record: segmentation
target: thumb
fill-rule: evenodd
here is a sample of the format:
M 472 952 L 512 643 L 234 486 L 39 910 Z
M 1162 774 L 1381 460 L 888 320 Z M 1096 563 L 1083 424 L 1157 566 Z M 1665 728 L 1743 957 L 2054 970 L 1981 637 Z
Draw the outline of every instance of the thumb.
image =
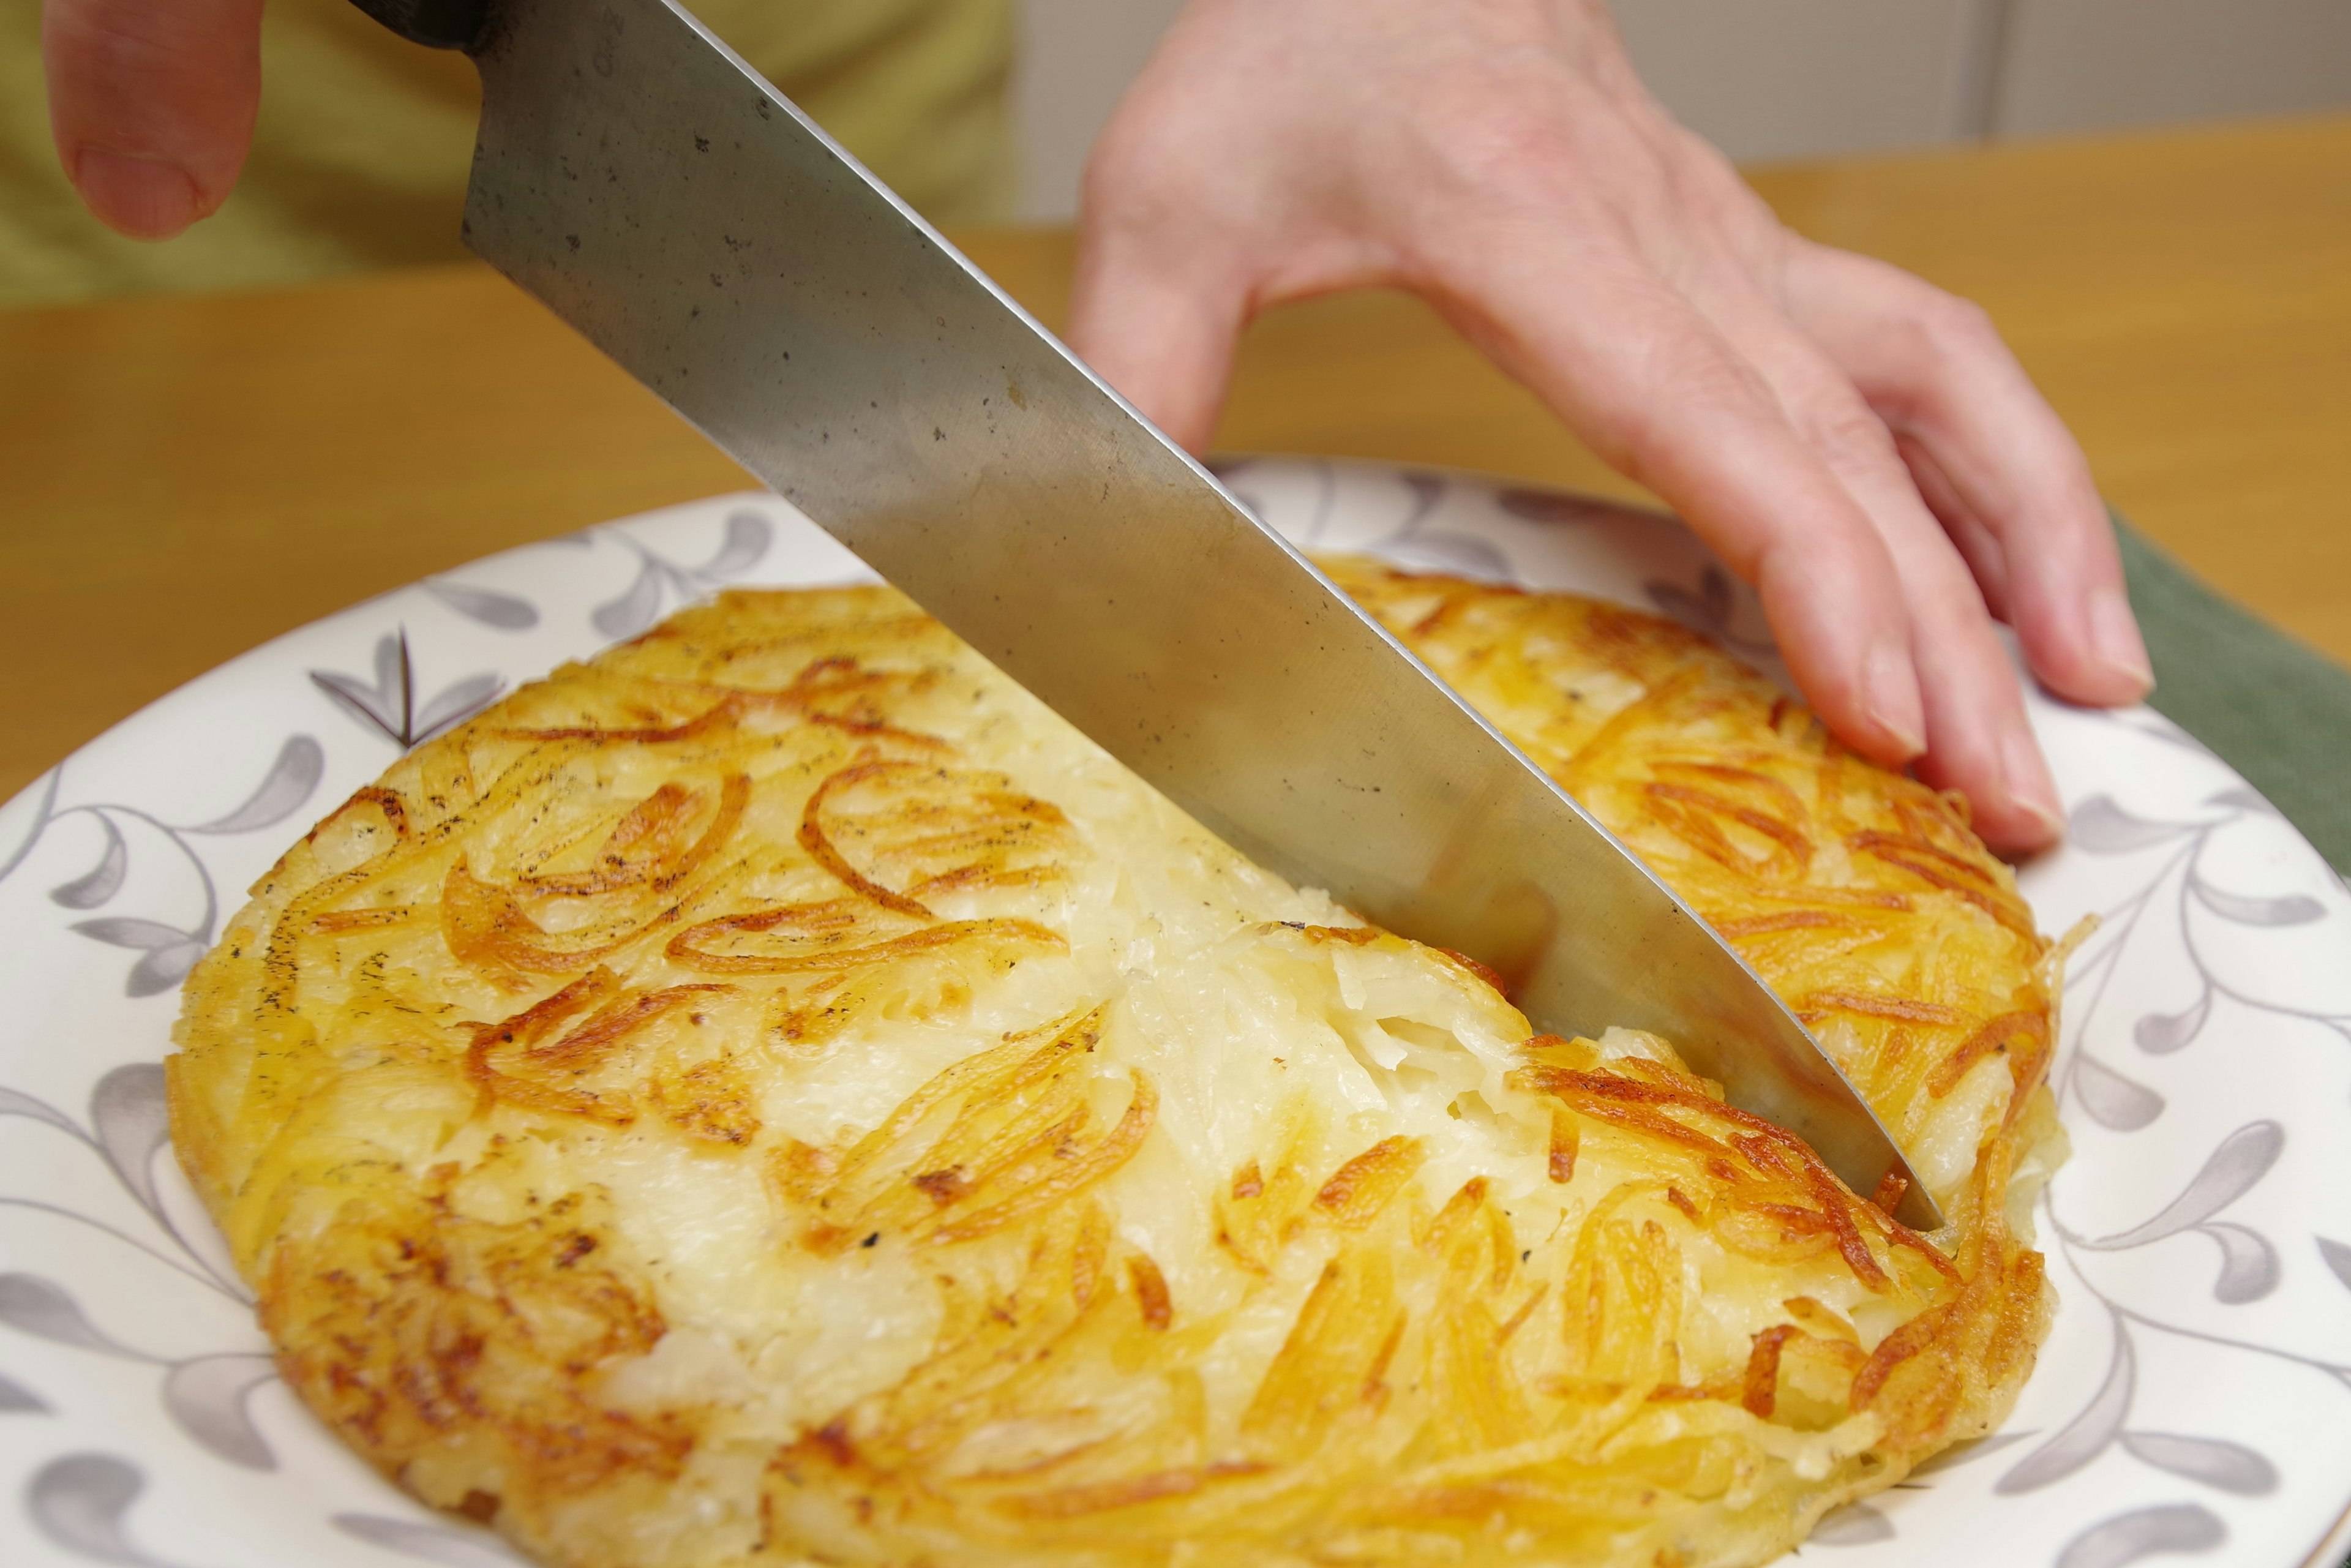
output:
M 1247 320 L 1249 289 L 1237 277 L 1214 267 L 1187 267 L 1174 247 L 1152 243 L 1155 236 L 1105 233 L 1106 225 L 1088 218 L 1081 225 L 1069 329 L 1070 346 L 1122 395 L 1189 452 L 1201 453 L 1211 440 L 1228 390 L 1238 335 Z
M 261 0 L 46 0 L 42 32 L 53 134 L 65 170 L 93 214 L 120 232 L 140 238 L 168 238 L 218 207 L 234 183 L 250 145 L 259 92 Z

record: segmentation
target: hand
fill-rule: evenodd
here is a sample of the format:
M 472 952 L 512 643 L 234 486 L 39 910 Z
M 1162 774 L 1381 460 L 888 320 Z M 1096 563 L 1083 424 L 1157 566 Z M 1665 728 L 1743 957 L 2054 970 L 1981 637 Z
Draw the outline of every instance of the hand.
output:
M 53 132 L 65 170 L 95 216 L 123 234 L 141 238 L 168 238 L 217 208 L 234 183 L 250 146 L 260 89 L 259 43 L 262 0 L 45 0 L 42 33 Z
M 1599 0 L 1190 0 L 1098 143 L 1085 180 L 1072 346 L 1169 434 L 1196 451 L 1211 437 L 1240 328 L 1268 304 L 1342 288 L 1387 285 L 1415 288 L 1611 463 L 1674 505 L 1760 595 L 1797 681 L 1834 731 L 1864 754 L 1966 793 L 1983 837 L 2011 851 L 2040 847 L 2062 831 L 2062 810 L 1991 617 L 2013 625 L 2034 671 L 2059 695 L 2095 706 L 2135 701 L 2152 685 L 2108 524 L 2081 453 L 1979 309 L 1886 264 L 1812 244 L 1786 231 L 1715 151 L 1676 124 L 1639 85 Z

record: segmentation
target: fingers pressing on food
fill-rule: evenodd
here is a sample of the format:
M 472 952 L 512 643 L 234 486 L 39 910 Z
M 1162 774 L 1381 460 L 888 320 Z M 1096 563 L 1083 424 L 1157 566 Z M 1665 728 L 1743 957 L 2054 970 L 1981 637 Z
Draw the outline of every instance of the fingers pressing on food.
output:
M 1797 322 L 1841 367 L 1897 438 L 1917 488 L 1971 564 L 1994 609 L 2015 628 L 2034 674 L 2068 700 L 2100 706 L 2137 701 L 2154 685 L 2147 653 L 2129 606 L 2111 524 L 2081 450 L 1980 308 L 1875 259 L 1799 242 L 1791 248 L 1785 295 Z

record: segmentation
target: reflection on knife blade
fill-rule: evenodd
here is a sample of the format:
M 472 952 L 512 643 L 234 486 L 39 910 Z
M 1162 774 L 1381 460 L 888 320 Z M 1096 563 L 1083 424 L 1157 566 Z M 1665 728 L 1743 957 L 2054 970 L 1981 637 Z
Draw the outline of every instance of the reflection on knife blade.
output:
M 1562 1033 L 1626 1025 L 1667 1036 L 1738 1104 L 1800 1134 L 1858 1192 L 1900 1176 L 1906 1221 L 1938 1225 L 1934 1204 L 1866 1103 L 1745 964 L 1588 815 L 1175 446 L 1149 426 L 743 64 L 669 0 L 497 0 L 478 33 L 443 18 L 440 42 L 470 39 L 486 93 L 466 217 L 467 242 L 1018 680 L 1244 853 L 1395 930 L 1476 956 L 1508 974 L 1531 1018 Z M 464 7 L 381 0 L 402 17 Z

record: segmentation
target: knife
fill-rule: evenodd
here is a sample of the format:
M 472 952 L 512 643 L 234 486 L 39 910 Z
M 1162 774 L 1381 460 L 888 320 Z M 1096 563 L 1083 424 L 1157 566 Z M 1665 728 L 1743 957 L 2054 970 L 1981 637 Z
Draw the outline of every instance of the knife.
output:
M 1923 1229 L 1942 1219 L 1896 1145 L 1837 1067 L 1745 963 L 1611 834 L 1191 458 L 1146 422 L 782 96 L 671 0 L 355 0 L 411 41 L 468 53 L 485 93 L 464 225 L 466 243 L 974 647 L 1243 854 L 1393 930 L 1471 956 L 1499 971 L 1536 1026 L 1567 1035 L 1629 1025 L 1663 1035 L 1738 1105 L 1803 1137 L 1850 1187 L 1866 1196 L 1890 1174 L 1907 1183 L 1896 1216 Z

